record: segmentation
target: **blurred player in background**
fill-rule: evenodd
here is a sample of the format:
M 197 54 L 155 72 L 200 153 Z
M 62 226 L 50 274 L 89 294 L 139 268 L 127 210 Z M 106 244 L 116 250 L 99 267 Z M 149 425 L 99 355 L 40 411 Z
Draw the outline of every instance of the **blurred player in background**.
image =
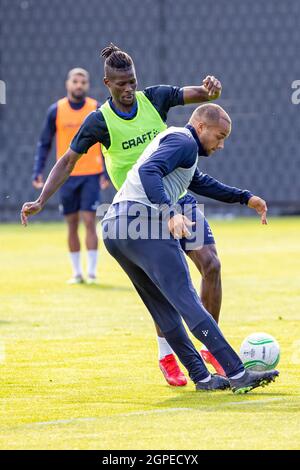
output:
M 96 277 L 98 253 L 98 240 L 96 230 L 96 210 L 100 200 L 100 188 L 105 189 L 109 183 L 103 173 L 103 162 L 100 145 L 97 143 L 89 148 L 84 156 L 75 166 L 70 176 L 61 188 L 60 193 L 61 209 L 68 226 L 68 244 L 73 270 L 73 276 L 67 283 L 76 284 L 84 282 L 81 262 L 80 243 L 78 231 L 81 216 L 86 230 L 87 266 L 87 283 L 96 283 Z M 59 100 L 49 107 L 44 127 L 38 143 L 33 172 L 33 186 L 38 189 L 44 187 L 43 174 L 47 158 L 49 154 L 54 136 L 56 135 L 56 154 L 57 160 L 65 153 L 87 115 L 99 107 L 97 101 L 87 96 L 89 88 L 89 74 L 85 69 L 75 68 L 69 71 L 66 83 L 67 96 Z
M 41 210 L 40 199 L 47 200 L 64 177 L 68 167 L 97 142 L 101 142 L 108 175 L 118 191 L 126 179 L 127 174 L 147 146 L 158 134 L 166 129 L 166 120 L 169 109 L 174 106 L 205 102 L 219 98 L 221 91 L 221 84 L 214 76 L 205 77 L 201 86 L 189 86 L 181 88 L 176 86 L 162 85 L 149 87 L 142 91 L 137 91 L 137 79 L 133 59 L 127 54 L 112 44 L 103 50 L 101 54 L 105 58 L 104 71 L 104 83 L 109 89 L 111 96 L 98 110 L 89 115 L 74 138 L 60 165 L 56 165 L 49 178 L 56 184 L 49 184 L 35 203 L 26 203 L 23 207 L 23 215 L 31 215 Z M 182 247 L 194 262 L 202 276 L 202 281 L 200 297 L 205 308 L 218 323 L 222 295 L 220 265 L 213 235 L 206 218 L 204 224 L 204 244 L 201 248 L 190 251 L 185 249 L 185 240 L 181 239 Z M 197 193 L 225 202 L 247 204 L 251 196 L 249 192 L 227 186 L 208 176 L 201 174 L 201 184 Z M 179 367 L 172 350 L 158 326 L 157 327 L 159 353 L 159 365 L 169 385 L 183 386 L 188 382 Z M 192 195 L 185 195 L 178 202 L 184 206 L 194 207 L 190 218 L 194 220 L 197 209 L 197 201 Z M 205 360 L 213 364 L 217 371 L 224 374 L 223 369 L 209 351 L 201 350 Z

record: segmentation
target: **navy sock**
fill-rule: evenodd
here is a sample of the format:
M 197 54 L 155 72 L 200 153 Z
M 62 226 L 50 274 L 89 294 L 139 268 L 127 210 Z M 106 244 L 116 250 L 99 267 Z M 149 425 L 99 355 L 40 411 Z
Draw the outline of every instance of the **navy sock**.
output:
M 235 375 L 243 371 L 244 367 L 238 355 L 229 344 L 224 337 L 216 322 L 211 318 L 207 318 L 197 325 L 192 331 L 195 337 L 201 341 L 214 356 L 223 368 L 227 376 L 230 377 Z

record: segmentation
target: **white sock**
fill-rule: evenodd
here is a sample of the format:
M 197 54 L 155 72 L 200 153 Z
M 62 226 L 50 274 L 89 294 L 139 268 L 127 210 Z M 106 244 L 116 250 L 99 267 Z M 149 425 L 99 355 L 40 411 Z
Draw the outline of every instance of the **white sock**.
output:
M 245 370 L 229 378 L 232 379 L 238 379 L 242 377 L 245 373 Z
M 96 277 L 96 273 L 98 256 L 98 250 L 88 250 L 87 253 L 88 259 L 87 268 L 88 276 L 91 277 Z
M 158 342 L 159 356 L 159 360 L 163 359 L 166 356 L 170 354 L 173 354 L 173 351 L 164 337 L 160 337 L 158 336 L 157 338 Z
M 70 252 L 70 256 L 72 264 L 73 269 L 73 273 L 74 277 L 77 277 L 82 276 L 82 272 L 80 256 L 80 251 L 76 252 Z
M 209 374 L 206 378 L 199 381 L 199 382 L 203 382 L 203 383 L 207 382 L 211 380 L 211 374 Z

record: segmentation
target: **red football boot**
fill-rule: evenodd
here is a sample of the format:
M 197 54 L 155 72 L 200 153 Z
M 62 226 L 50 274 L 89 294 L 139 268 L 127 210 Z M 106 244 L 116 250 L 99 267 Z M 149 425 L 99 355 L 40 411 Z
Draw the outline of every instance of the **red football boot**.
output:
M 187 380 L 185 376 L 179 367 L 174 355 L 170 354 L 164 357 L 163 359 L 159 360 L 159 366 L 168 384 L 172 386 L 184 386 L 187 384 Z
M 208 350 L 204 349 L 203 348 L 200 352 L 200 354 L 203 359 L 206 363 L 211 364 L 219 375 L 227 377 L 226 376 L 226 374 L 224 370 L 217 360 Z

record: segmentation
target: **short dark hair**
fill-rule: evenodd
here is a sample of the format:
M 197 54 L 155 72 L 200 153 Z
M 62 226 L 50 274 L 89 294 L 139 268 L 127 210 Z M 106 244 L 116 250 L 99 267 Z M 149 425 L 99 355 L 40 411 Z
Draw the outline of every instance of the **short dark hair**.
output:
M 191 117 L 191 119 L 197 118 L 196 119 L 204 118 L 208 121 L 214 124 L 219 122 L 220 119 L 224 119 L 228 122 L 231 123 L 230 117 L 228 115 L 224 109 L 220 106 L 214 103 L 204 103 L 197 107 L 194 111 Z
M 125 52 L 120 49 L 111 42 L 108 46 L 101 50 L 101 57 L 105 58 L 104 68 L 106 72 L 107 67 L 117 69 L 121 69 L 125 70 L 133 66 L 133 61 L 131 57 Z
M 78 67 L 72 69 L 68 72 L 67 79 L 68 80 L 74 75 L 80 75 L 84 76 L 88 81 L 89 79 L 89 75 L 88 71 L 82 68 Z

